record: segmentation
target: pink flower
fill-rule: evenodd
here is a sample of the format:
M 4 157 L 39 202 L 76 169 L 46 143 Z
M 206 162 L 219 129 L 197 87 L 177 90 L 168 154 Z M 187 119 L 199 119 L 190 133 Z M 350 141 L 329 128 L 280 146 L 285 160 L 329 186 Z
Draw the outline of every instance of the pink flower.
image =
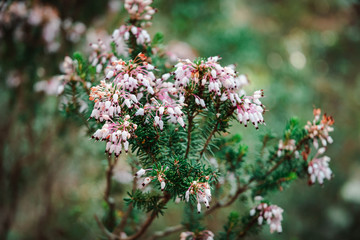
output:
M 310 162 L 308 166 L 309 182 L 310 184 L 314 184 L 318 180 L 319 184 L 323 184 L 324 180 L 325 179 L 326 179 L 330 180 L 332 176 L 332 171 L 329 166 L 330 158 L 327 156 L 317 157 L 320 155 L 324 153 L 325 152 L 325 148 L 324 147 L 320 148 L 319 148 L 317 153 L 314 157 Z
M 188 189 L 185 194 L 185 199 L 188 203 L 190 196 L 190 194 L 195 195 L 195 196 L 197 200 L 197 210 L 199 214 L 201 211 L 201 203 L 205 203 L 204 204 L 208 209 L 210 205 L 209 203 L 211 200 L 211 194 L 210 185 L 206 182 L 201 182 L 193 181 Z
M 332 126 L 334 124 L 334 120 L 332 116 L 326 116 L 328 115 L 324 114 L 321 120 L 320 118 L 321 110 L 319 109 L 314 109 L 313 114 L 314 114 L 314 118 L 313 122 L 308 121 L 307 126 L 306 124 L 305 129 L 308 131 L 309 137 L 313 139 L 314 147 L 317 148 L 319 147 L 318 140 L 320 140 L 323 146 L 327 146 L 328 142 L 330 145 L 333 141 L 333 140 L 330 135 L 329 137 L 329 132 L 335 131 L 334 130 Z
M 255 214 L 259 214 L 257 215 L 258 225 L 262 225 L 265 220 L 270 227 L 270 232 L 272 233 L 276 231 L 277 232 L 282 232 L 282 227 L 281 223 L 283 219 L 282 215 L 283 211 L 284 210 L 276 205 L 269 205 L 266 203 L 262 202 L 254 208 L 250 210 L 250 214 L 251 216 L 255 216 Z

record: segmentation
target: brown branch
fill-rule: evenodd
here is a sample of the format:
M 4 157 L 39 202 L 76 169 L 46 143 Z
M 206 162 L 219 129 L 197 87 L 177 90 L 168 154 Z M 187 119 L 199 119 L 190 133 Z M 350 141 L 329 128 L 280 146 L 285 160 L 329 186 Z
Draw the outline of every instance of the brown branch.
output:
M 158 162 L 157 161 L 155 156 L 153 156 L 155 155 L 151 153 L 149 149 L 145 148 L 144 144 L 142 143 L 137 139 L 136 140 L 137 144 L 142 147 L 137 151 L 141 151 L 146 153 L 150 158 L 153 162 L 154 163 Z
M 232 115 L 235 109 L 233 106 L 231 109 L 230 107 L 228 114 L 223 118 L 219 118 L 210 134 L 209 135 L 205 143 L 203 148 L 200 153 L 200 158 L 198 159 L 201 159 L 209 144 L 213 136 L 217 131 L 218 130 L 218 126 L 220 123 L 220 122 L 224 121 Z
M 263 142 L 262 147 L 260 153 L 260 154 L 261 159 L 264 155 L 266 146 L 269 140 L 269 136 L 270 135 L 266 134 L 263 139 Z
M 200 159 L 201 159 L 210 142 L 211 140 L 211 139 L 216 132 L 218 127 L 218 125 L 220 121 L 221 120 L 218 120 L 215 125 L 215 126 L 212 131 L 209 135 L 205 143 L 203 148 L 200 153 Z
M 112 155 L 108 155 L 107 159 L 108 163 L 108 167 L 106 173 L 106 185 L 104 195 L 104 199 L 107 204 L 109 208 L 109 220 L 108 227 L 111 229 L 115 227 L 115 203 L 113 200 L 110 195 L 111 193 L 112 183 L 113 169 L 115 165 L 115 163 L 112 163 L 111 156 Z
M 299 141 L 297 145 L 296 146 L 295 150 L 294 150 L 289 154 L 284 155 L 282 159 L 275 164 L 265 175 L 264 178 L 268 177 L 271 173 L 277 169 L 281 164 L 295 154 L 296 151 L 300 150 L 301 146 L 307 141 L 309 140 L 309 137 L 307 135 L 306 137 Z M 271 160 L 273 158 L 272 156 Z M 275 152 L 274 155 L 276 154 Z
M 156 240 L 156 239 L 170 235 L 173 233 L 183 230 L 185 227 L 182 225 L 175 225 L 177 226 L 172 226 L 167 228 L 163 231 L 159 231 L 154 233 L 152 236 L 147 239 L 148 240 Z
M 125 214 L 121 220 L 120 224 L 116 227 L 113 233 L 117 236 L 121 235 L 127 223 L 127 221 L 132 212 L 133 208 L 133 204 L 131 203 L 130 203 L 127 210 Z M 136 185 L 137 181 L 135 176 L 133 180 L 133 185 L 132 187 L 133 193 L 136 189 Z M 133 174 L 134 176 L 135 169 L 133 166 L 132 169 Z
M 218 202 L 209 209 L 205 214 L 205 215 L 209 215 L 210 214 L 214 211 L 219 208 L 226 207 L 232 204 L 238 197 L 238 196 L 244 192 L 249 189 L 249 185 L 256 179 L 252 178 L 254 179 L 250 179 L 248 183 L 242 187 L 239 187 L 235 194 L 225 203 L 221 204 L 223 203 Z M 265 178 L 268 176 L 280 166 L 286 159 L 296 153 L 294 152 L 298 150 L 299 150 L 304 142 L 305 142 L 310 138 L 306 137 L 300 141 L 297 145 L 296 149 L 289 154 L 284 156 L 284 157 L 265 174 Z
M 106 235 L 109 240 L 119 239 L 121 238 L 117 236 L 108 231 L 104 225 L 102 223 L 97 216 L 98 215 L 94 215 L 94 217 L 96 221 L 102 232 Z
M 245 236 L 246 234 L 257 221 L 258 217 L 253 217 L 251 220 L 246 226 L 244 230 L 240 232 L 237 238 L 238 239 L 239 239 Z
M 214 205 L 207 211 L 205 212 L 205 216 L 209 215 L 210 214 L 216 210 L 223 207 L 226 207 L 232 204 L 238 197 L 240 195 L 248 189 L 248 184 L 243 187 L 239 187 L 237 191 L 234 196 L 231 197 L 227 202 L 222 204 L 223 203 L 218 202 Z M 185 226 L 181 225 L 177 225 L 175 226 L 169 227 L 163 231 L 159 232 L 157 232 L 152 236 L 147 239 L 149 240 L 154 240 L 158 238 L 164 237 L 181 230 L 185 228 Z
M 247 190 L 248 190 L 248 186 L 249 184 L 244 185 L 246 186 L 240 187 L 238 188 L 236 192 L 228 201 L 224 203 L 218 202 L 214 205 L 208 210 L 205 212 L 205 216 L 210 214 L 219 208 L 226 207 L 232 204 L 238 197 L 241 194 Z
M 218 202 L 205 212 L 205 216 L 209 215 L 215 211 L 221 208 L 229 206 L 235 202 L 241 194 L 248 190 L 251 183 L 257 179 L 251 178 L 249 182 L 242 187 L 239 187 L 236 192 L 228 201 L 224 203 Z M 156 233 L 147 240 L 155 240 L 155 239 L 167 236 L 173 233 L 181 230 L 185 228 L 185 227 L 181 225 L 177 225 L 168 228 L 161 232 Z M 281 160 L 275 165 L 266 173 L 266 177 L 268 176 L 280 166 L 286 159 L 296 153 L 294 152 L 298 150 L 299 150 L 304 143 L 308 140 L 309 140 L 309 137 L 306 137 L 300 141 L 297 145 L 295 150 L 289 154 L 283 157 L 283 159 Z M 248 224 L 243 231 L 239 233 L 238 239 L 239 239 L 245 236 L 246 234 L 256 222 L 257 218 L 253 218 Z
M 157 215 L 158 212 L 157 211 L 153 211 L 141 227 L 139 231 L 133 235 L 129 237 L 124 239 L 125 240 L 132 240 L 137 239 L 143 235 L 151 224 Z M 166 204 L 170 199 L 170 195 L 168 194 L 166 194 L 163 199 L 161 203 L 159 204 L 163 205 L 167 205 Z
M 193 123 L 193 116 L 194 115 L 190 114 L 190 110 L 189 109 L 188 116 L 188 128 L 187 141 L 188 139 L 187 143 L 187 147 L 185 155 L 184 159 L 185 157 L 185 160 L 188 156 L 190 150 L 191 140 L 191 134 Z

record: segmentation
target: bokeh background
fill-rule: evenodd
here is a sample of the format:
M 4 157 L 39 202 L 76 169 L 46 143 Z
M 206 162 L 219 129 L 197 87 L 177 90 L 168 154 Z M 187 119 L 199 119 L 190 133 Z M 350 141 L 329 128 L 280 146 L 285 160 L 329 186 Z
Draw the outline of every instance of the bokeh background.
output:
M 334 143 L 328 148 L 328 154 L 332 159 L 331 164 L 335 177 L 321 186 L 308 186 L 305 180 L 298 180 L 287 189 L 271 196 L 271 201 L 285 209 L 282 234 L 269 235 L 267 227 L 257 236 L 249 236 L 250 239 L 360 239 L 360 96 L 360 2 L 353 0 L 305 0 L 301 1 L 279 0 L 267 1 L 251 0 L 154 0 L 159 13 L 155 15 L 150 33 L 162 32 L 167 49 L 181 57 L 188 57 L 221 55 L 223 64 L 237 64 L 237 71 L 248 74 L 252 84 L 248 90 L 263 88 L 266 95 L 264 102 L 269 111 L 265 116 L 268 125 L 259 131 L 234 124 L 232 132 L 240 133 L 249 147 L 250 154 L 259 150 L 257 140 L 262 133 L 269 131 L 280 135 L 289 117 L 296 116 L 304 123 L 312 119 L 312 107 L 320 107 L 335 118 Z M 80 1 L 65 0 L 61 1 L 27 1 L 15 7 L 10 7 L 19 1 L 0 1 L 0 233 L 0 239 L 101 239 L 101 233 L 94 220 L 94 214 L 102 215 L 102 196 L 105 183 L 105 170 L 103 146 L 90 140 L 80 122 L 64 117 L 59 110 L 59 100 L 51 77 L 60 73 L 59 66 L 66 55 L 72 55 L 74 51 L 89 51 L 88 44 L 109 33 L 126 18 L 121 0 L 99 1 L 94 0 Z M 239 201 L 232 207 L 208 219 L 209 229 L 215 232 L 221 230 L 230 210 L 246 211 Z M 182 212 L 174 210 L 157 220 L 150 231 L 160 230 L 170 223 L 177 224 L 182 219 Z M 128 189 L 126 182 L 126 164 L 124 159 L 117 168 L 119 202 Z M 177 233 L 166 239 L 178 239 Z

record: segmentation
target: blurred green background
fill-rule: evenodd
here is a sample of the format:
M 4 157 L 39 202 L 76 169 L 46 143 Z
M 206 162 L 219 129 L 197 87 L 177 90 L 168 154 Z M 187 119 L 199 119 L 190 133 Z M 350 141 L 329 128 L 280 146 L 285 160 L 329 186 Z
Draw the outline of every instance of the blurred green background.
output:
M 152 26 L 149 30 L 152 36 L 157 32 L 162 32 L 169 51 L 177 53 L 181 57 L 188 57 L 221 55 L 223 64 L 236 64 L 239 72 L 248 74 L 252 84 L 247 90 L 263 88 L 267 97 L 263 101 L 269 111 L 264 115 L 268 125 L 257 131 L 234 124 L 232 130 L 242 135 L 249 148 L 249 158 L 259 149 L 258 138 L 262 133 L 270 131 L 280 135 L 288 118 L 298 116 L 304 124 L 312 118 L 312 107 L 320 107 L 335 118 L 334 142 L 328 149 L 335 178 L 321 186 L 308 186 L 305 180 L 298 180 L 289 188 L 272 196 L 271 201 L 284 209 L 283 233 L 270 235 L 267 226 L 258 236 L 250 236 L 249 239 L 360 239 L 360 231 L 360 105 L 360 2 L 353 0 L 335 0 L 301 1 L 279 0 L 267 1 L 251 0 L 154 0 L 159 13 L 155 15 Z M 120 1 L 65 1 L 26 1 L 27 6 L 41 5 L 54 6 L 60 20 L 71 18 L 73 22 L 83 22 L 87 28 L 78 41 L 70 41 L 62 29 L 57 37 L 60 47 L 55 53 L 46 50 L 40 26 L 30 27 L 20 21 L 7 23 L 0 17 L 0 218 L 0 238 L 17 239 L 99 239 L 102 235 L 93 218 L 94 214 L 102 215 L 102 196 L 105 183 L 105 168 L 102 144 L 89 140 L 85 129 L 77 122 L 62 116 L 58 110 L 59 99 L 34 90 L 35 84 L 59 73 L 59 64 L 65 56 L 87 48 L 88 40 L 94 32 L 101 35 L 104 30 L 110 33 L 126 17 Z M 158 219 L 149 231 L 161 230 L 165 225 L 176 224 L 182 219 L 182 212 L 171 210 L 165 216 Z M 214 233 L 221 229 L 231 208 L 210 217 L 207 222 Z M 126 184 L 118 183 L 120 207 L 123 195 L 129 188 Z M 125 158 L 117 170 L 120 176 L 127 170 Z M 239 200 L 232 208 L 241 212 L 246 209 Z M 19 27 L 23 28 L 23 38 L 18 37 Z M 3 17 L 9 9 L 3 8 L 0 13 Z M 166 239 L 178 239 L 178 233 Z

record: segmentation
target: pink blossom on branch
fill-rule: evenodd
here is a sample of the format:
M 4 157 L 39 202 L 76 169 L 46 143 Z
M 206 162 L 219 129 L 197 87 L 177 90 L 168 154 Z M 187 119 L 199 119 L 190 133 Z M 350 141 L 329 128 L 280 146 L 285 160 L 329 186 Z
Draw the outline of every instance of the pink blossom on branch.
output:
M 309 120 L 305 128 L 308 131 L 309 137 L 313 139 L 313 143 L 315 148 L 319 148 L 318 140 L 320 140 L 323 146 L 327 146 L 328 142 L 330 145 L 333 141 L 333 140 L 331 136 L 329 136 L 329 132 L 331 132 L 334 130 L 332 126 L 334 124 L 334 120 L 332 116 L 328 116 L 324 114 L 321 119 L 321 110 L 319 109 L 314 109 L 313 113 L 314 115 L 314 119 L 311 123 Z
M 187 59 L 185 60 L 180 60 L 178 64 L 175 65 L 176 69 L 174 72 L 175 80 L 174 86 L 179 92 L 183 92 L 187 89 L 199 88 L 203 88 L 209 92 L 214 98 L 218 98 L 222 102 L 229 101 L 236 110 L 237 117 L 240 123 L 243 123 L 246 127 L 248 121 L 252 122 L 255 127 L 258 128 L 258 124 L 265 124 L 263 116 L 265 109 L 264 105 L 261 103 L 260 98 L 265 97 L 262 90 L 255 91 L 252 96 L 247 96 L 243 88 L 249 82 L 246 76 L 237 74 L 232 65 L 223 67 L 217 62 L 221 59 L 218 57 L 211 57 L 206 60 L 202 60 L 198 63 L 195 63 Z M 197 104 L 204 108 L 207 106 L 203 99 L 198 96 L 194 96 Z
M 194 195 L 196 197 L 197 203 L 197 210 L 199 214 L 201 211 L 201 203 L 205 203 L 203 204 L 208 208 L 209 208 L 211 199 L 211 191 L 209 183 L 205 182 L 203 182 L 193 181 L 188 189 L 185 194 L 185 200 L 188 202 L 190 198 L 190 195 Z
M 328 156 L 324 156 L 320 157 L 318 156 L 324 154 L 325 150 L 324 146 L 323 148 L 319 148 L 316 154 L 313 158 L 309 163 L 308 167 L 309 181 L 310 184 L 314 184 L 317 180 L 319 184 L 323 184 L 324 183 L 324 179 L 326 179 L 330 180 L 332 177 L 332 171 L 329 166 L 330 159 Z
M 265 222 L 270 226 L 270 231 L 271 233 L 276 232 L 282 232 L 282 227 L 281 223 L 283 219 L 282 212 L 283 214 L 283 209 L 276 205 L 269 205 L 264 202 L 262 202 L 250 210 L 250 216 L 257 216 L 257 220 L 259 225 L 262 225 L 264 221 Z M 258 196 L 255 200 L 261 200 L 262 198 Z

